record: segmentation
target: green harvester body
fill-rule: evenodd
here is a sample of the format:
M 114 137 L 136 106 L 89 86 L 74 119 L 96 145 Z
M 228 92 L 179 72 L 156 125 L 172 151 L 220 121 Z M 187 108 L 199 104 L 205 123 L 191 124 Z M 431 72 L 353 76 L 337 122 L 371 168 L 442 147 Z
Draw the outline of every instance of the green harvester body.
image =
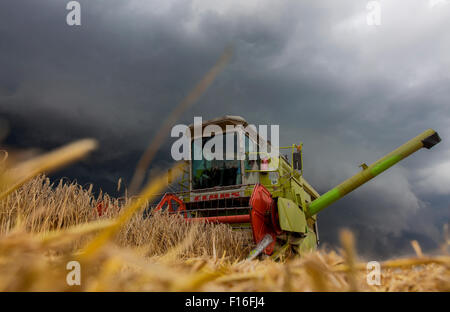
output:
M 360 171 L 327 192 L 321 195 L 307 182 L 303 175 L 302 143 L 280 148 L 280 153 L 277 157 L 263 156 L 259 151 L 258 134 L 249 130 L 248 124 L 243 118 L 235 116 L 224 116 L 204 123 L 202 127 L 212 124 L 217 125 L 225 131 L 227 125 L 240 126 L 245 129 L 243 133 L 246 141 L 246 159 L 227 162 L 187 161 L 179 184 L 182 188 L 181 192 L 173 193 L 179 200 L 186 219 L 217 223 L 228 223 L 238 229 L 252 229 L 256 249 L 250 255 L 251 259 L 262 252 L 276 258 L 288 250 L 301 254 L 316 248 L 318 244 L 317 214 L 338 200 L 415 152 L 422 148 L 429 149 L 442 140 L 433 129 L 428 129 L 370 165 L 362 164 Z M 204 142 L 206 137 L 192 137 L 192 146 L 197 142 Z M 247 159 L 251 152 L 259 154 L 255 162 Z M 249 144 L 254 146 L 252 151 L 248 151 Z M 160 202 L 159 207 L 165 203 Z M 282 154 L 287 151 L 287 155 Z

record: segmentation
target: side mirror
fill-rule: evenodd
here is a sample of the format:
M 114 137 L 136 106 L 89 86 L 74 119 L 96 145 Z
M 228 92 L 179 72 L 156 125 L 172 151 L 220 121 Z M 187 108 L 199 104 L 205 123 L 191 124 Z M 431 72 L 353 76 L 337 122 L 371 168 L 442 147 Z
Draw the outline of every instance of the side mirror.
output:
M 301 151 L 299 151 L 294 153 L 293 154 L 293 165 L 294 169 L 302 171 L 302 155 Z

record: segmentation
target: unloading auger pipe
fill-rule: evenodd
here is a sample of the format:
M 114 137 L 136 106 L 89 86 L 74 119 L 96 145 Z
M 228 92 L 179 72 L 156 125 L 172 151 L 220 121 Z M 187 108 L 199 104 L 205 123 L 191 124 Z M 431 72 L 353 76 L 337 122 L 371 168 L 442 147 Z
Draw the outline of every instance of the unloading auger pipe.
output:
M 382 158 L 378 160 L 369 166 L 364 166 L 362 171 L 351 177 L 313 201 L 307 206 L 307 214 L 311 216 L 316 214 L 344 196 L 370 180 L 391 167 L 400 161 L 423 147 L 429 149 L 441 141 L 441 139 L 436 131 L 429 129 L 407 142 Z

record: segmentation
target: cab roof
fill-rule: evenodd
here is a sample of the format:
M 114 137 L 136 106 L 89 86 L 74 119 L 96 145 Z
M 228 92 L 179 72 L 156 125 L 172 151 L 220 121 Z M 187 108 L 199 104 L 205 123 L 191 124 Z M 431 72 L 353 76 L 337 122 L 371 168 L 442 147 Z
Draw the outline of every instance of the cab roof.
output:
M 239 116 L 226 115 L 224 116 L 205 121 L 202 121 L 202 129 L 207 126 L 212 124 L 217 125 L 222 127 L 228 125 L 241 125 L 245 127 L 249 124 L 248 123 L 243 117 Z M 192 131 L 194 127 L 194 124 L 190 124 L 192 125 L 189 125 L 190 130 Z
M 224 116 L 205 121 L 202 121 L 202 133 L 206 126 L 211 125 L 217 125 L 224 129 L 226 128 L 226 125 L 232 125 L 236 126 L 240 125 L 246 128 L 249 124 L 243 117 L 239 116 L 228 115 L 224 115 Z M 246 133 L 255 140 L 255 142 L 259 143 L 263 141 L 270 146 L 271 145 L 270 140 L 266 140 L 261 138 L 257 132 L 258 131 L 252 131 L 254 130 L 250 127 L 246 129 Z M 190 124 L 189 129 L 191 133 L 192 139 L 194 136 L 193 134 L 194 124 Z

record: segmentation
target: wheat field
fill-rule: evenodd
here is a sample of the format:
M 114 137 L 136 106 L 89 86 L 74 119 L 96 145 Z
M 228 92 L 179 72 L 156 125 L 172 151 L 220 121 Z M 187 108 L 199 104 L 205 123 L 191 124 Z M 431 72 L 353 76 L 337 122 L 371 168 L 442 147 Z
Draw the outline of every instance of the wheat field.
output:
M 352 233 L 345 230 L 341 232 L 341 248 L 334 250 L 320 250 L 298 257 L 287 257 L 281 261 L 276 262 L 269 259 L 248 261 L 246 257 L 252 247 L 252 239 L 248 232 L 232 230 L 230 226 L 185 222 L 180 216 L 154 213 L 144 219 L 144 211 L 157 193 L 164 188 L 165 175 L 150 182 L 136 199 L 126 198 L 119 200 L 102 193 L 97 195 L 92 192 L 92 185 L 86 188 L 66 180 L 52 181 L 42 173 L 62 166 L 81 157 L 95 146 L 90 142 L 80 142 L 22 163 L 0 166 L 0 291 L 450 291 L 450 258 L 448 254 L 449 241 L 443 241 L 441 256 L 428 256 L 423 254 L 417 242 L 411 242 L 417 257 L 394 259 L 381 263 L 381 276 L 380 285 L 367 285 L 366 262 L 358 257 Z M 81 270 L 81 285 L 68 286 L 67 279 L 68 269 L 67 264 L 72 261 L 79 261 Z M 108 209 L 100 215 L 95 205 L 100 202 L 107 203 Z

